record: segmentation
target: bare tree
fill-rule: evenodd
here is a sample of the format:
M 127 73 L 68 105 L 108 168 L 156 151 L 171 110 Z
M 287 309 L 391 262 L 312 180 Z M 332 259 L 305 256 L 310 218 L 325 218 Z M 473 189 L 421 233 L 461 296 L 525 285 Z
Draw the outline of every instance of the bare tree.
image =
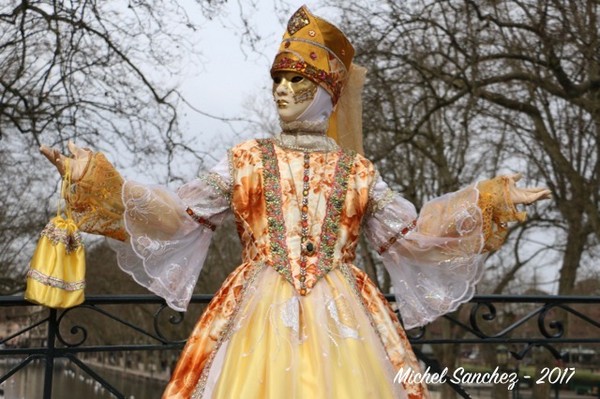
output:
M 122 159 L 112 159 L 120 166 L 137 165 L 138 170 L 152 171 L 160 166 L 159 177 L 163 182 L 188 179 L 202 169 L 205 153 L 180 131 L 179 118 L 183 106 L 189 111 L 203 113 L 181 96 L 178 90 L 184 69 L 202 62 L 196 34 L 207 20 L 222 16 L 224 1 L 191 1 L 184 4 L 175 0 L 133 0 L 124 2 L 53 0 L 9 0 L 0 4 L 0 178 L 3 184 L 0 195 L 3 205 L 0 215 L 0 269 L 3 279 L 0 284 L 4 293 L 18 291 L 24 284 L 23 274 L 42 226 L 55 208 L 57 176 L 36 150 L 41 143 L 64 148 L 69 138 L 98 150 L 123 154 Z M 241 21 L 250 45 L 255 44 L 256 34 L 248 19 L 255 4 L 239 3 L 232 23 Z M 183 172 L 180 161 L 182 157 L 188 161 Z
M 125 148 L 137 157 L 136 161 L 148 161 L 148 156 L 164 154 L 170 162 L 179 150 L 193 152 L 181 141 L 177 123 L 178 103 L 181 99 L 177 91 L 177 75 L 188 62 L 198 62 L 199 51 L 189 38 L 203 21 L 217 13 L 223 1 L 207 2 L 198 1 L 194 18 L 189 17 L 186 10 L 175 0 L 144 0 L 115 3 L 99 1 L 12 0 L 0 6 L 0 120 L 0 138 L 19 133 L 25 145 L 39 145 L 43 142 L 53 145 L 62 145 L 70 138 L 97 148 Z
M 600 6 L 597 1 L 519 0 L 493 1 L 447 0 L 386 1 L 357 4 L 343 1 L 331 1 L 340 7 L 345 29 L 357 46 L 357 62 L 369 68 L 364 114 L 366 148 L 387 181 L 419 206 L 425 200 L 476 180 L 507 171 L 525 172 L 529 184 L 547 185 L 552 191 L 554 201 L 529 208 L 529 221 L 513 229 L 511 243 L 489 262 L 498 276 L 488 289 L 499 294 L 514 284 L 514 275 L 543 258 L 559 260 L 558 290 L 560 294 L 572 294 L 581 260 L 593 258 L 600 239 L 600 63 Z M 449 366 L 454 361 L 450 352 L 439 359 Z
M 543 206 L 523 228 L 556 228 L 555 241 L 546 246 L 562 252 L 559 286 L 559 293 L 568 295 L 573 289 L 580 260 L 589 246 L 598 244 L 600 219 L 598 208 L 600 197 L 600 58 L 599 4 L 593 0 L 572 2 L 567 5 L 560 1 L 544 0 L 489 2 L 429 0 L 411 2 L 409 7 L 392 1 L 368 5 L 342 4 L 344 18 L 350 35 L 359 38 L 357 60 L 369 67 L 369 80 L 365 112 L 368 150 L 373 154 L 390 182 L 418 204 L 425 198 L 453 189 L 477 177 L 494 174 L 501 170 L 521 170 L 527 173 L 530 182 L 549 185 L 554 195 L 553 206 Z
M 55 181 L 48 179 L 49 173 L 41 172 L 35 175 L 18 173 L 33 166 L 28 156 L 21 153 L 12 153 L 10 146 L 0 148 L 0 168 L 3 172 L 0 176 L 0 203 L 0 256 L 0 295 L 11 295 L 23 290 L 25 283 L 25 272 L 39 233 L 42 229 L 49 216 L 43 207 L 38 206 L 40 201 L 49 202 L 54 191 Z M 46 184 L 47 192 L 37 191 L 41 184 Z

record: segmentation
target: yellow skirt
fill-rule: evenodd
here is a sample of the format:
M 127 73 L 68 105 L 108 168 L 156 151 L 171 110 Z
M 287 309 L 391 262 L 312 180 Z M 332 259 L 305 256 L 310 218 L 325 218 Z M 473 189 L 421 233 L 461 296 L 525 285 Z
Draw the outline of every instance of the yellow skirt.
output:
M 348 398 L 359 399 L 426 398 L 428 394 L 423 386 L 406 386 L 393 380 L 399 367 L 419 368 L 405 335 L 399 335 L 401 327 L 391 322 L 389 306 L 383 297 L 372 292 L 373 286 L 365 287 L 352 281 L 367 278 L 357 269 L 333 270 L 305 296 L 298 295 L 291 285 L 270 267 L 263 266 L 253 273 L 243 266 L 231 275 L 211 303 L 190 338 L 163 398 L 176 399 L 219 399 L 242 398 L 254 399 Z M 368 300 L 357 299 L 365 295 L 371 295 Z M 243 280 L 245 288 L 239 288 Z
M 256 286 L 256 291 L 239 311 L 237 325 L 227 345 L 221 348 L 213 367 L 214 387 L 207 386 L 203 397 L 215 399 L 244 398 L 312 398 L 319 399 L 342 398 L 402 398 L 400 387 L 393 384 L 394 373 L 379 338 L 373 330 L 369 319 L 351 291 L 346 281 L 334 271 L 318 284 L 308 296 L 299 296 L 290 284 L 271 268 L 266 268 Z

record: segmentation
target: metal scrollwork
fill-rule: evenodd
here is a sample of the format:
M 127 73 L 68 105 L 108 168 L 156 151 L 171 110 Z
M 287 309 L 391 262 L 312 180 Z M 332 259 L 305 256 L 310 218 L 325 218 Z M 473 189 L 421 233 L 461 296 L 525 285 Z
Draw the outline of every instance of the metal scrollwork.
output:
M 170 340 L 162 331 L 160 319 L 162 312 L 166 309 L 170 309 L 166 304 L 162 304 L 159 308 L 155 313 L 153 323 L 155 332 L 157 336 L 161 338 L 164 342 L 173 343 L 185 343 L 185 339 L 177 340 Z M 182 323 L 184 319 L 185 314 L 182 312 L 177 312 L 169 316 L 168 320 L 171 325 L 178 325 Z
M 81 333 L 82 337 L 79 341 L 73 342 L 68 342 L 61 332 L 60 325 L 68 314 L 75 310 L 79 310 L 86 309 L 97 313 L 107 318 L 127 327 L 132 330 L 155 341 L 165 344 L 170 343 L 159 336 L 147 331 L 147 330 L 111 313 L 100 307 L 95 305 L 88 305 L 84 304 L 76 307 L 64 310 L 57 319 L 57 325 L 56 338 L 64 345 L 68 347 L 77 347 L 82 345 L 88 339 L 88 332 L 85 327 L 78 325 L 72 326 L 69 331 L 74 335 Z
M 77 341 L 73 342 L 69 342 L 62 336 L 60 327 L 61 323 L 65 317 L 75 309 L 84 308 L 88 308 L 90 307 L 85 305 L 81 305 L 77 307 L 64 310 L 57 319 L 56 338 L 64 345 L 68 347 L 76 347 L 80 346 L 85 343 L 88 337 L 88 332 L 86 328 L 79 325 L 75 325 L 70 328 L 70 332 L 72 336 L 77 336 L 75 335 L 81 334 L 81 338 Z
M 426 333 L 426 328 L 425 326 L 421 326 L 410 330 L 407 334 L 408 338 L 412 341 L 416 341 L 420 340 L 424 338 Z
M 487 308 L 487 313 L 480 314 L 480 317 L 484 320 L 490 322 L 495 320 L 497 315 L 497 311 L 495 306 L 491 303 L 485 302 L 478 302 L 471 308 L 470 317 L 470 324 L 472 328 L 477 334 L 480 337 L 489 337 L 481 328 L 478 323 L 478 318 L 479 310 L 483 307 Z
M 563 336 L 564 332 L 564 328 L 562 322 L 557 320 L 553 320 L 548 323 L 548 327 L 557 332 L 551 333 L 546 327 L 546 318 L 551 310 L 553 310 L 557 305 L 547 305 L 542 308 L 544 309 L 538 314 L 538 327 L 540 332 L 544 337 L 549 338 L 559 338 Z

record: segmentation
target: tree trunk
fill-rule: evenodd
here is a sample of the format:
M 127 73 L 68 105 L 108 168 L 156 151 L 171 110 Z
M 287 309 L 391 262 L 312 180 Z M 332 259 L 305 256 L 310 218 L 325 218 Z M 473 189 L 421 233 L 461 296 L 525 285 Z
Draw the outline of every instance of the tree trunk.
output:
M 579 214 L 569 218 L 569 227 L 567 235 L 567 239 L 563 261 L 560 272 L 558 295 L 567 295 L 572 294 L 575 285 L 577 269 L 578 269 L 585 246 L 587 236 L 585 233 L 581 223 L 583 215 Z

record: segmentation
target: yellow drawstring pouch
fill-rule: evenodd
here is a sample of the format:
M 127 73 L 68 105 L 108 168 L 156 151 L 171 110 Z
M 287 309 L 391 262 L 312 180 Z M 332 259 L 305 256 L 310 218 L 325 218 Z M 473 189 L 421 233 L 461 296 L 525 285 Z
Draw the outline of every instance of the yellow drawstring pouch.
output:
M 68 159 L 64 167 L 66 171 L 62 182 L 61 197 L 66 201 L 65 212 L 67 217 L 63 217 L 60 205 L 59 205 L 56 217 L 52 218 L 42 231 L 27 274 L 27 285 L 25 293 L 26 300 L 45 306 L 53 308 L 68 308 L 81 304 L 84 300 L 85 276 L 85 256 L 83 243 L 76 224 L 72 218 L 68 199 L 71 183 L 70 167 Z

